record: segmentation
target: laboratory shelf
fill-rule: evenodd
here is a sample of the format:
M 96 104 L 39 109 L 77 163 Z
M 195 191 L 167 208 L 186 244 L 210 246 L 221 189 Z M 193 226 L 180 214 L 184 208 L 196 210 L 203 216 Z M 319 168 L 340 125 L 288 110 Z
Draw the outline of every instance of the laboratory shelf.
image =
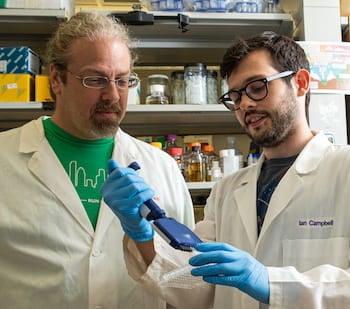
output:
M 136 38 L 135 45 L 140 51 L 139 60 L 139 64 L 178 65 L 194 62 L 199 62 L 204 58 L 206 64 L 217 65 L 221 60 L 222 56 L 227 48 L 236 37 L 248 37 L 260 33 L 262 29 L 276 32 L 292 37 L 294 24 L 291 14 L 280 13 L 276 14 L 268 13 L 216 13 L 212 12 L 208 13 L 198 12 L 160 12 L 148 12 L 154 15 L 154 23 L 151 25 L 129 25 L 132 36 Z M 181 22 L 180 15 L 189 21 L 184 26 Z
M 227 110 L 222 104 L 202 105 L 171 105 L 142 105 L 128 105 L 126 116 L 122 122 L 121 127 L 130 134 L 136 136 L 176 134 L 180 135 L 197 134 L 221 134 L 226 133 L 230 134 L 243 132 L 235 117 L 235 114 Z M 21 125 L 30 120 L 42 115 L 51 115 L 53 111 L 53 103 L 27 102 L 0 102 L 0 130 L 4 130 Z
M 68 15 L 66 9 L 17 9 L 5 8 L 0 10 L 0 46 L 29 46 L 35 49 L 40 50 L 44 48 L 45 44 L 51 35 L 56 29 L 59 23 L 67 19 Z

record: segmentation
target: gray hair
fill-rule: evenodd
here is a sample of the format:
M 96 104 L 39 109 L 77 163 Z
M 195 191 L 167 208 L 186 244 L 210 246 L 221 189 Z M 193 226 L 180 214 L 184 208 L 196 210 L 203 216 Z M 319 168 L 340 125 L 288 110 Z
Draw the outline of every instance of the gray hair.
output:
M 126 26 L 111 17 L 96 13 L 90 12 L 79 12 L 73 16 L 66 22 L 60 24 L 57 30 L 48 43 L 46 53 L 46 61 L 48 65 L 53 64 L 62 76 L 65 71 L 70 58 L 69 49 L 73 41 L 77 39 L 84 38 L 93 41 L 101 39 L 110 38 L 117 39 L 125 43 L 129 49 L 131 61 L 131 66 L 133 66 L 136 59 L 136 54 L 132 47 L 133 41 Z

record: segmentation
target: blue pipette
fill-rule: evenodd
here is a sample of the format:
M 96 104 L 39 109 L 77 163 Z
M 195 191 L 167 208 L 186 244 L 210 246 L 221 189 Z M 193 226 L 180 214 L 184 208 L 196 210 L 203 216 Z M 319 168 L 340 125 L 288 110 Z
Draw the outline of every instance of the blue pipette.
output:
M 185 225 L 172 218 L 166 216 L 165 211 L 158 206 L 154 200 L 150 199 L 143 203 L 140 209 L 140 213 L 142 217 L 149 221 L 153 221 L 153 227 L 162 238 L 170 244 L 173 248 L 185 251 L 192 251 L 196 244 L 202 242 L 198 236 L 193 232 Z M 128 166 L 135 170 L 141 169 L 137 162 L 133 162 Z

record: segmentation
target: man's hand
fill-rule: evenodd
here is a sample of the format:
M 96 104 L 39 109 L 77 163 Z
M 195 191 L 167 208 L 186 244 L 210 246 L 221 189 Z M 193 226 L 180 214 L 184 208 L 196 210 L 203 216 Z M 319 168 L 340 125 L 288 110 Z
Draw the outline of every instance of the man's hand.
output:
M 203 252 L 189 259 L 189 263 L 193 266 L 201 266 L 192 269 L 191 273 L 195 276 L 203 276 L 203 280 L 210 283 L 235 287 L 246 293 L 257 300 L 264 303 L 268 304 L 270 292 L 268 273 L 267 268 L 246 252 L 224 243 L 200 243 L 194 248 L 198 251 Z
M 124 231 L 129 237 L 138 242 L 145 242 L 151 240 L 154 236 L 154 231 L 150 222 L 141 217 L 139 209 L 144 202 L 152 198 L 154 194 L 153 190 L 149 187 L 139 175 L 131 168 L 120 168 L 115 160 L 110 160 L 108 163 L 109 172 L 110 174 L 102 186 L 101 193 L 106 203 L 118 217 Z

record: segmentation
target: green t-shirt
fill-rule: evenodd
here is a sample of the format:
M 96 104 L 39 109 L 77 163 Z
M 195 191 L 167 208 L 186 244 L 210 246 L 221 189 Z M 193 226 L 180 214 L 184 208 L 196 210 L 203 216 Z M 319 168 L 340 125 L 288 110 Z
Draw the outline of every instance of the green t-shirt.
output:
M 57 126 L 50 118 L 46 118 L 43 122 L 45 135 L 71 180 L 76 190 L 92 224 L 95 230 L 99 211 L 101 199 L 100 188 L 107 176 L 108 172 L 107 167 L 107 163 L 112 154 L 114 143 L 114 138 L 107 138 L 96 140 L 85 140 L 77 138 L 69 134 Z

